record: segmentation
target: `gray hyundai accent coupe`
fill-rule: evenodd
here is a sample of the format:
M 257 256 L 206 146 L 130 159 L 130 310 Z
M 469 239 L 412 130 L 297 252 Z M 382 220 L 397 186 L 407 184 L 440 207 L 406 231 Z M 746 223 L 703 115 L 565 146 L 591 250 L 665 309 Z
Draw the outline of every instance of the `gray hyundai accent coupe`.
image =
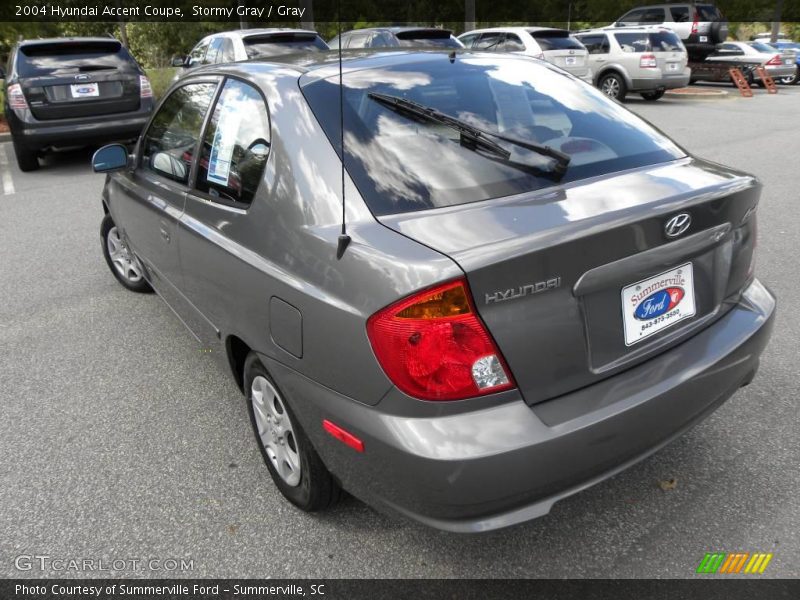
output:
M 345 54 L 341 66 L 335 53 L 213 66 L 193 71 L 168 91 L 130 156 L 122 146 L 106 146 L 93 157 L 95 171 L 110 172 L 103 193 L 102 249 L 113 275 L 129 290 L 158 292 L 203 346 L 222 360 L 245 394 L 255 433 L 274 483 L 289 501 L 308 512 L 330 507 L 345 489 L 364 501 L 443 530 L 471 532 L 495 529 L 545 515 L 555 502 L 610 476 L 651 454 L 715 410 L 740 387 L 752 381 L 771 331 L 776 299 L 754 276 L 756 213 L 761 187 L 756 177 L 695 157 L 604 94 L 547 63 L 519 56 L 435 50 Z

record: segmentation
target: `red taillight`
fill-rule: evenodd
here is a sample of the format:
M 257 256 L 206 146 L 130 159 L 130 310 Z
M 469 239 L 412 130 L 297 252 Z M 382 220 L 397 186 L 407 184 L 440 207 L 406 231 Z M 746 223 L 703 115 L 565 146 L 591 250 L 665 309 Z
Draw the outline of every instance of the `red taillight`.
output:
M 9 106 L 12 110 L 17 109 L 27 109 L 28 105 L 21 87 L 19 83 L 8 86 L 7 91 L 8 102 Z
M 362 441 L 354 435 L 328 420 L 326 418 L 323 422 L 323 428 L 331 435 L 338 440 L 349 446 L 358 452 L 364 452 L 364 445 Z
M 783 64 L 781 55 L 777 54 L 776 55 L 772 57 L 769 61 L 766 62 L 766 65 L 775 66 L 780 66 Z
M 695 9 L 693 17 L 693 22 L 691 28 L 691 34 L 697 34 L 699 30 L 699 22 L 700 18 L 699 14 Z
M 657 61 L 655 55 L 651 54 L 642 54 L 640 58 L 640 68 L 657 68 Z
M 148 98 L 153 97 L 152 88 L 149 80 L 146 76 L 140 75 L 140 98 Z
M 465 279 L 459 279 L 421 292 L 387 307 L 370 317 L 367 323 L 367 332 L 377 359 L 392 382 L 406 394 L 424 400 L 456 400 L 493 393 L 513 388 L 515 384 L 501 354 L 475 310 Z

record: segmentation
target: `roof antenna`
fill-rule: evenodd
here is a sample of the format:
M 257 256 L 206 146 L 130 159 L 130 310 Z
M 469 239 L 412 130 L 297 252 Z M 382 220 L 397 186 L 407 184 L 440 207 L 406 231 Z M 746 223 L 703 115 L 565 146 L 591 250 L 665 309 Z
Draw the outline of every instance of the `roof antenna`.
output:
M 339 74 L 340 134 L 341 170 L 342 198 L 342 213 L 341 232 L 338 238 L 337 252 L 336 253 L 337 260 L 341 259 L 351 239 L 346 230 L 345 189 L 345 167 L 344 162 L 345 158 L 344 139 L 343 86 L 342 48 L 341 31 L 341 2 L 337 2 L 337 22 L 339 43 L 338 48 Z

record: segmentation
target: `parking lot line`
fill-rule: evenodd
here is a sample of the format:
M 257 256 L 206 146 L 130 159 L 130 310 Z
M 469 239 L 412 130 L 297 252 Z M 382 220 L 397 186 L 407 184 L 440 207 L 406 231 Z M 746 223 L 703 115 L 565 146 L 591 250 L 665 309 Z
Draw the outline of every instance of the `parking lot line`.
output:
M 15 188 L 9 166 L 8 156 L 6 150 L 6 144 L 2 144 L 0 147 L 0 178 L 2 178 L 3 191 L 4 195 L 11 195 L 15 193 Z

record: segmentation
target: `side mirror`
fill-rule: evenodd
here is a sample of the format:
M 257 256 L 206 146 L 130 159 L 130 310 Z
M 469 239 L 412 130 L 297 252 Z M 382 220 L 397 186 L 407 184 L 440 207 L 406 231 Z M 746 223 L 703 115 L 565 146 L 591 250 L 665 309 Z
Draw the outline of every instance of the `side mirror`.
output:
M 92 158 L 92 165 L 94 172 L 100 173 L 116 171 L 127 167 L 129 159 L 128 150 L 123 144 L 111 144 L 98 149 L 94 154 Z
M 172 58 L 171 62 L 171 66 L 176 67 L 182 67 L 186 65 L 187 61 L 187 57 L 185 56 L 176 56 Z

